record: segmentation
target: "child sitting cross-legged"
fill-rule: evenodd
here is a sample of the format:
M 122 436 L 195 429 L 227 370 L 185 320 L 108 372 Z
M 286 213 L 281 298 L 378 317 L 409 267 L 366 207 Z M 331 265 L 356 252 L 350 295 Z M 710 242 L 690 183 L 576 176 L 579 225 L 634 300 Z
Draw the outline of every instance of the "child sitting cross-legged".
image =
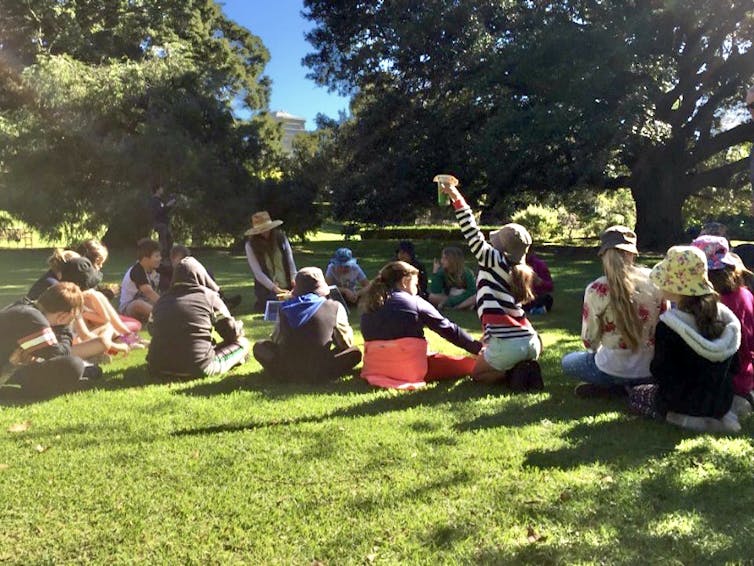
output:
M 148 368 L 151 375 L 170 378 L 197 378 L 223 374 L 245 361 L 249 348 L 241 322 L 234 319 L 213 287 L 214 283 L 201 263 L 192 257 L 186 257 L 176 265 L 170 287 L 157 301 L 152 312 L 152 338 L 147 357 Z M 220 336 L 221 342 L 216 344 L 212 332 Z
M 157 290 L 159 283 L 159 276 L 157 269 L 161 263 L 160 243 L 145 237 L 137 243 L 137 262 L 128 269 L 122 280 L 119 308 L 119 312 L 137 319 L 143 323 L 147 322 L 155 304 L 159 298 Z
M 345 300 L 350 304 L 354 305 L 358 302 L 359 298 L 366 290 L 369 286 L 369 280 L 353 255 L 352 251 L 348 248 L 338 248 L 331 259 L 327 267 L 325 274 L 325 278 L 328 285 L 335 285 Z
M 447 307 L 459 310 L 471 309 L 475 306 L 476 294 L 476 288 L 475 277 L 472 271 L 465 266 L 463 249 L 450 245 L 442 250 L 441 260 L 434 260 L 433 274 L 430 286 L 429 301 L 440 309 Z
M 667 252 L 665 258 L 652 269 L 649 277 L 674 306 L 662 314 L 656 328 L 654 357 L 649 368 L 656 383 L 634 387 L 629 394 L 630 406 L 632 411 L 666 421 L 691 430 L 716 432 L 736 432 L 740 430 L 738 418 L 731 410 L 734 395 L 731 364 L 735 357 L 741 342 L 741 326 L 734 313 L 720 302 L 707 274 L 707 258 L 701 250 L 692 246 L 673 246 Z
M 562 360 L 563 373 L 582 382 L 574 389 L 578 397 L 598 397 L 625 396 L 629 387 L 654 381 L 649 367 L 654 354 L 654 333 L 663 302 L 661 293 L 649 279 L 650 270 L 635 264 L 638 254 L 636 233 L 628 227 L 616 225 L 605 229 L 600 236 L 601 245 L 598 251 L 604 274 L 589 284 L 584 294 L 581 337 L 586 350 L 567 353 Z
M 41 293 L 36 301 L 16 303 L 0 310 L 0 386 L 0 398 L 33 397 L 46 397 L 79 390 L 86 385 L 87 367 L 82 358 L 92 358 L 112 348 L 112 332 L 106 332 L 88 341 L 73 346 L 70 326 L 80 313 L 84 303 L 83 295 L 76 284 L 69 282 L 60 282 Z
M 353 334 L 345 307 L 339 302 L 329 298 L 330 289 L 321 270 L 316 267 L 305 267 L 296 274 L 292 297 L 281 305 L 275 329 L 271 339 L 254 343 L 253 352 L 255 358 L 269 374 L 284 379 L 315 383 L 337 378 L 348 372 L 361 361 L 361 351 L 353 345 Z

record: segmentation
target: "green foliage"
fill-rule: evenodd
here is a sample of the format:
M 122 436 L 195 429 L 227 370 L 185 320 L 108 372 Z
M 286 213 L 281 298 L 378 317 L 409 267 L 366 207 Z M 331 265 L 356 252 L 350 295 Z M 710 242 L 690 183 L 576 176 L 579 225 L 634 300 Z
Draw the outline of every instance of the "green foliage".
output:
M 590 190 L 579 196 L 582 202 L 575 210 L 584 212 L 581 218 L 581 228 L 585 237 L 597 237 L 607 227 L 614 225 L 623 225 L 634 229 L 636 222 L 636 209 L 630 193 L 627 189 L 621 189 L 608 193 L 595 193 Z
M 359 233 L 362 239 L 371 240 L 386 240 L 384 239 L 396 240 L 431 239 L 445 241 L 462 239 L 460 231 L 457 225 L 448 225 L 444 226 L 391 226 L 375 228 L 368 227 L 362 228 Z M 481 227 L 485 232 L 496 228 L 497 227 Z
M 721 221 L 720 218 L 729 218 L 739 215 L 750 216 L 751 194 L 747 192 L 725 188 L 709 188 L 689 198 L 684 204 L 684 216 L 687 227 L 700 226 L 710 221 Z
M 682 231 L 681 207 L 686 198 L 707 187 L 738 189 L 745 183 L 746 159 L 734 150 L 754 135 L 754 124 L 742 123 L 742 89 L 754 76 L 754 15 L 748 0 L 669 2 L 513 2 L 434 0 L 418 8 L 377 0 L 354 3 L 305 0 L 306 14 L 316 26 L 307 36 L 315 51 L 305 59 L 317 81 L 337 90 L 357 93 L 352 105 L 353 118 L 335 136 L 330 181 L 339 218 L 378 223 L 416 217 L 432 204 L 431 178 L 437 172 L 453 172 L 464 184 L 464 193 L 475 206 L 498 212 L 522 190 L 568 194 L 576 190 L 629 188 L 636 203 L 640 238 L 648 245 L 661 247 L 676 239 Z
M 544 206 L 532 204 L 513 215 L 512 221 L 520 224 L 526 227 L 535 241 L 550 241 L 561 234 L 560 223 L 560 215 L 558 210 Z
M 754 522 L 747 493 L 754 491 L 753 422 L 747 420 L 740 436 L 699 435 L 629 415 L 622 400 L 580 400 L 573 395 L 573 383 L 560 374 L 560 356 L 581 346 L 578 338 L 582 289 L 601 271 L 592 250 L 543 249 L 556 283 L 555 310 L 533 321 L 544 341 L 542 361 L 547 389 L 537 395 L 515 395 L 467 381 L 434 383 L 422 392 L 396 392 L 372 389 L 355 374 L 331 383 L 282 382 L 265 376 L 253 359 L 227 376 L 167 384 L 148 377 L 142 350 L 105 366 L 105 378 L 91 391 L 28 405 L 4 406 L 0 412 L 0 496 L 3 502 L 3 527 L 0 531 L 0 562 L 11 564 L 66 563 L 381 564 L 561 564 L 603 562 L 608 564 L 661 563 L 740 563 L 749 560 Z M 29 253 L 0 251 L 0 268 L 6 275 L 0 294 L 5 303 L 25 290 L 44 269 L 45 251 Z M 245 257 L 197 251 L 226 290 L 252 297 Z M 392 242 L 353 242 L 354 252 L 370 275 L 392 255 Z M 298 245 L 294 251 L 298 264 L 325 266 L 338 241 Z M 133 259 L 131 251 L 114 254 L 105 267 L 106 279 L 115 282 Z M 252 341 L 266 337 L 272 326 L 242 309 L 241 317 Z M 475 313 L 448 313 L 477 337 L 481 333 Z M 420 257 L 427 259 L 440 252 L 435 241 L 416 241 Z M 451 354 L 460 352 L 428 331 L 431 350 Z M 359 341 L 358 313 L 350 314 Z
M 211 0 L 129 1 L 58 2 L 45 0 L 34 5 L 2 0 L 0 4 L 0 58 L 11 63 L 0 87 L 0 147 L 3 169 L 0 178 L 0 204 L 44 233 L 53 236 L 70 227 L 97 234 L 106 225 L 110 243 L 130 243 L 149 232 L 150 219 L 145 207 L 153 186 L 160 184 L 181 197 L 175 218 L 178 238 L 200 242 L 239 235 L 246 226 L 250 213 L 265 206 L 267 179 L 280 170 L 283 158 L 279 128 L 265 112 L 269 95 L 269 80 L 261 74 L 269 57 L 259 38 L 224 17 L 219 4 Z M 235 118 L 235 110 L 252 111 L 248 121 Z

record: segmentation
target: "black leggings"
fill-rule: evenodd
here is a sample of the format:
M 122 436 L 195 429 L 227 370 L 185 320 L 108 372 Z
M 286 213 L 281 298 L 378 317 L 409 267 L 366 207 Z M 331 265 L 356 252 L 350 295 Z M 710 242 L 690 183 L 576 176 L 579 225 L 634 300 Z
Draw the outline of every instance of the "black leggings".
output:
M 0 398 L 38 398 L 52 397 L 86 388 L 86 382 L 81 381 L 85 366 L 83 360 L 74 356 L 59 356 L 45 361 L 27 364 L 18 368 L 12 375 L 4 387 L 0 387 Z
M 355 346 L 339 352 L 332 350 L 329 356 L 324 356 L 320 364 L 297 364 L 293 353 L 294 362 L 286 363 L 291 360 L 292 353 L 284 351 L 275 343 L 269 340 L 256 342 L 253 347 L 253 354 L 255 358 L 266 371 L 274 375 L 290 379 L 304 381 L 320 381 L 338 378 L 351 370 L 362 360 L 362 352 Z M 302 365 L 307 365 L 306 369 L 301 368 Z

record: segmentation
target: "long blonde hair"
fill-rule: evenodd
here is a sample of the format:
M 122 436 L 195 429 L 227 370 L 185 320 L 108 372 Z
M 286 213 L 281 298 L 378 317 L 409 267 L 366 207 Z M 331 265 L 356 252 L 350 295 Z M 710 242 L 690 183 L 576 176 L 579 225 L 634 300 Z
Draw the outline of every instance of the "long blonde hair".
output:
M 510 268 L 510 289 L 513 297 L 516 302 L 525 304 L 535 300 L 535 294 L 533 290 L 534 272 L 532 268 L 527 264 L 515 264 L 511 263 Z
M 465 267 L 464 253 L 461 248 L 454 246 L 450 246 L 442 249 L 442 255 L 446 257 L 448 267 L 444 272 L 447 279 L 451 287 L 465 288 L 465 279 L 464 275 Z
M 382 308 L 387 300 L 391 293 L 404 278 L 408 276 L 417 276 L 419 272 L 414 266 L 402 261 L 394 261 L 385 265 L 380 271 L 360 300 L 360 307 L 363 312 L 369 313 L 374 312 Z
M 604 272 L 607 279 L 610 293 L 609 301 L 614 313 L 616 327 L 627 346 L 632 350 L 636 350 L 641 342 L 642 324 L 637 307 L 634 301 L 636 290 L 635 282 L 636 276 L 632 258 L 633 254 L 613 248 L 605 251 L 601 256 Z

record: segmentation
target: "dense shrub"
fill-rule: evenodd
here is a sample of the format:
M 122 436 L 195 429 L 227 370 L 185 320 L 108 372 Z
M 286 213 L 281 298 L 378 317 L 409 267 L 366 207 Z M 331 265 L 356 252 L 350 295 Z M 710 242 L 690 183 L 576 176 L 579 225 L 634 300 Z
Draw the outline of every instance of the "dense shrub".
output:
M 553 208 L 541 205 L 531 204 L 524 209 L 516 213 L 512 217 L 513 221 L 526 227 L 535 241 L 548 241 L 561 235 L 559 216 L 559 211 Z

